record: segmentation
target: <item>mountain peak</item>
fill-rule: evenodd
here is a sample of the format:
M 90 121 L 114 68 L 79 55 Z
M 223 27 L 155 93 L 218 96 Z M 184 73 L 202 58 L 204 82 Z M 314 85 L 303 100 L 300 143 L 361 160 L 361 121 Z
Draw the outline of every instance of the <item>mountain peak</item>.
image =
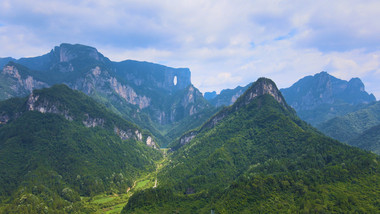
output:
M 301 79 L 288 88 L 280 90 L 286 99 L 287 103 L 296 110 L 298 115 L 304 120 L 312 124 L 317 124 L 332 118 L 332 117 L 345 114 L 348 109 L 352 109 L 356 105 L 366 104 L 375 101 L 376 99 L 373 95 L 366 92 L 363 82 L 358 78 L 353 78 L 349 81 L 339 79 L 324 71 L 311 76 L 307 76 Z
M 243 95 L 240 96 L 232 106 L 225 108 L 216 114 L 211 118 L 197 130 L 191 131 L 185 134 L 179 139 L 177 144 L 172 145 L 171 149 L 176 150 L 189 142 L 198 135 L 198 133 L 204 130 L 213 128 L 218 124 L 226 117 L 233 113 L 238 111 L 243 108 L 247 106 L 258 98 L 264 95 L 269 95 L 273 97 L 278 103 L 293 114 L 294 110 L 286 104 L 285 100 L 276 85 L 273 81 L 267 78 L 261 77 L 255 82 L 245 91 Z
M 246 105 L 248 104 L 257 97 L 260 96 L 267 94 L 271 95 L 276 101 L 285 107 L 288 108 L 284 98 L 283 97 L 278 89 L 276 85 L 272 80 L 267 78 L 262 77 L 257 80 L 257 81 L 253 83 L 251 87 L 247 89 L 245 93 L 236 101 L 236 106 L 237 104 L 240 108 L 242 105 Z
M 98 52 L 96 48 L 79 44 L 73 44 L 63 43 L 59 46 L 57 46 L 51 51 L 59 58 L 59 62 L 67 62 L 72 60 L 76 58 L 82 58 L 80 59 L 86 58 L 90 58 L 94 59 L 98 61 L 103 59 L 105 57 L 100 53 Z
M 348 83 L 348 88 L 351 88 L 356 89 L 363 92 L 365 91 L 365 87 L 362 81 L 358 78 L 352 78 Z

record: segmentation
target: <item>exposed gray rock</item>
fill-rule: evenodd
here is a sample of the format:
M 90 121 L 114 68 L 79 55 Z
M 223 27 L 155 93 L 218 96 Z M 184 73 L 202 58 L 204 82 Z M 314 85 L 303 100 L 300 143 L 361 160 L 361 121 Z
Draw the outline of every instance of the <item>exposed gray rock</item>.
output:
M 186 144 L 192 140 L 194 138 L 195 138 L 198 133 L 197 131 L 192 131 L 182 136 L 179 140 L 181 146 L 185 145 Z
M 104 119 L 100 118 L 92 118 L 87 114 L 85 114 L 86 119 L 81 122 L 85 125 L 85 126 L 89 128 L 90 127 L 94 127 L 98 126 L 103 127 L 104 125 L 104 121 L 105 123 Z
M 5 115 L 1 115 L 0 118 L 0 124 L 7 124 L 7 123 L 10 119 L 9 115 L 3 114 Z
M 45 83 L 40 81 L 35 80 L 32 76 L 28 75 L 24 75 L 24 76 L 20 75 L 20 73 L 17 67 L 13 65 L 8 65 L 3 68 L 2 72 L 3 78 L 7 78 L 9 82 L 11 91 L 12 91 L 10 95 L 15 94 L 25 95 L 31 93 L 34 89 L 38 89 L 49 86 Z
M 146 140 L 146 145 L 155 149 L 158 149 L 158 147 L 156 143 L 154 142 L 152 137 L 150 136 L 148 136 Z
M 27 107 L 29 111 L 37 111 L 43 113 L 51 113 L 58 114 L 63 116 L 68 120 L 72 121 L 74 119 L 73 118 L 69 113 L 69 111 L 63 108 L 60 109 L 58 106 L 60 106 L 60 103 L 53 103 L 45 99 L 38 99 L 40 98 L 39 95 L 35 95 L 32 93 L 31 93 L 28 98 L 27 103 Z

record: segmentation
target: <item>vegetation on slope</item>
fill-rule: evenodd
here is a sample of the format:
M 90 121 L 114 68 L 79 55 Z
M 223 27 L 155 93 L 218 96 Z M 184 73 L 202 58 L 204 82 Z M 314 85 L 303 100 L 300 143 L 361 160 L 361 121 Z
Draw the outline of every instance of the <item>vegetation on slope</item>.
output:
M 268 94 L 257 97 L 245 106 L 240 105 L 245 99 L 247 92 L 230 108 L 238 111 L 232 111 L 211 129 L 202 129 L 194 139 L 171 155 L 171 160 L 159 175 L 160 185 L 157 189 L 147 190 L 133 195 L 124 209 L 122 213 L 171 213 L 175 212 L 188 213 L 209 213 L 213 209 L 215 213 L 290 212 L 379 212 L 379 202 L 380 187 L 378 183 L 370 188 L 368 186 L 371 182 L 380 179 L 379 157 L 356 148 L 350 147 L 324 136 L 295 116 L 294 112 L 290 111 Z
M 377 125 L 365 131 L 360 135 L 356 138 L 353 139 L 348 142 L 349 145 L 355 146 L 366 150 L 371 151 L 379 155 L 380 155 L 380 125 Z
M 93 212 L 86 209 L 81 200 L 81 196 L 93 196 L 100 193 L 124 193 L 133 185 L 133 181 L 142 173 L 155 170 L 154 161 L 161 158 L 161 154 L 157 151 L 148 147 L 144 143 L 131 138 L 123 141 L 113 130 L 116 125 L 122 128 L 139 128 L 107 111 L 101 106 L 80 92 L 73 91 L 67 87 L 61 85 L 49 89 L 37 90 L 32 94 L 40 96 L 37 101 L 53 103 L 59 109 L 65 109 L 73 119 L 69 120 L 65 115 L 53 113 L 41 113 L 37 111 L 27 111 L 27 98 L 21 99 L 13 99 L 0 102 L 0 110 L 1 116 L 10 115 L 10 120 L 0 126 L 0 199 L 3 206 L 0 210 L 4 213 L 57 213 L 80 212 Z M 103 126 L 97 126 L 89 128 L 83 125 L 84 114 L 96 118 L 101 118 L 105 121 Z
M 375 102 L 366 107 L 361 109 L 357 111 L 347 114 L 343 116 L 334 118 L 319 125 L 317 128 L 327 135 L 342 142 L 348 142 L 356 138 L 366 130 L 370 129 L 370 128 L 380 124 L 380 102 Z

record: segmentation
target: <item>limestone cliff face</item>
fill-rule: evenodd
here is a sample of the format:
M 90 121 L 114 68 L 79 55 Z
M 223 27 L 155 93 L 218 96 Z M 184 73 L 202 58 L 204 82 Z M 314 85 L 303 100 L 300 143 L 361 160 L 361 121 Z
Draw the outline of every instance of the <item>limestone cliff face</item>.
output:
M 76 45 L 66 44 L 64 43 L 59 46 L 54 48 L 54 53 L 52 54 L 56 55 L 59 60 L 59 62 L 69 62 L 74 59 L 79 58 L 85 58 L 83 59 L 91 58 L 98 61 L 103 59 L 103 57 L 95 48 L 87 46 L 81 45 Z
M 19 79 L 16 72 L 6 70 L 8 76 L 13 75 L 14 81 L 23 83 L 5 85 L 0 81 L 0 88 L 10 89 L 4 92 L 0 91 L 0 100 L 17 96 L 21 97 L 30 94 L 34 88 L 51 87 L 57 84 L 64 84 L 73 89 L 79 90 L 101 102 L 105 103 L 109 108 L 122 114 L 126 119 L 147 129 L 153 133 L 160 134 L 157 130 L 159 125 L 176 126 L 177 122 L 200 113 L 205 109 L 212 108 L 204 99 L 201 94 L 191 83 L 191 74 L 189 68 L 173 68 L 153 63 L 128 60 L 120 62 L 113 62 L 105 57 L 94 48 L 82 45 L 61 44 L 42 56 L 27 58 L 22 58 L 18 60 L 7 58 L 2 61 L 12 60 L 21 67 L 28 69 L 27 73 L 18 71 Z M 87 121 L 86 126 L 93 126 L 93 121 Z M 162 136 L 155 138 L 161 141 L 167 138 Z
M 159 148 L 155 142 L 154 141 L 152 137 L 150 136 L 148 136 L 146 140 L 146 145 L 155 149 L 158 149 Z
M 122 98 L 125 101 L 130 104 L 138 106 L 140 110 L 147 107 L 150 105 L 150 99 L 146 96 L 137 94 L 134 89 L 130 86 L 122 83 L 116 78 L 110 74 L 109 70 L 100 68 L 99 66 L 95 66 L 82 78 L 77 79 L 75 83 L 66 83 L 71 87 L 77 90 L 81 90 L 87 94 L 90 95 L 97 93 L 107 94 L 111 95 L 112 94 L 116 94 Z
M 198 132 L 199 131 L 192 131 L 188 133 L 187 133 L 180 138 L 179 141 L 180 145 L 182 146 L 188 143 L 197 136 Z
M 30 93 L 35 89 L 38 89 L 49 86 L 46 83 L 39 81 L 35 79 L 30 75 L 26 74 L 26 73 L 21 75 L 20 71 L 19 70 L 16 65 L 12 64 L 9 64 L 3 68 L 1 73 L 1 77 L 6 83 L 9 86 L 3 93 L 5 92 L 5 98 L 16 96 L 24 96 Z
M 114 129 L 114 131 L 122 140 L 133 139 L 140 141 L 142 141 L 142 133 L 138 130 L 128 129 L 124 130 L 119 128 L 115 126 Z
M 100 115 L 96 114 L 91 115 L 82 108 L 77 106 L 77 110 L 72 110 L 69 106 L 73 104 L 67 104 L 63 101 L 59 101 L 59 99 L 52 98 L 49 96 L 39 93 L 31 93 L 28 98 L 26 103 L 27 111 L 37 111 L 43 113 L 49 113 L 61 115 L 70 121 L 77 121 L 81 123 L 88 128 L 92 128 L 97 127 L 106 128 L 115 123 L 110 119 L 107 120 L 105 116 Z M 120 126 L 113 125 L 113 129 L 114 133 L 118 135 L 122 140 L 130 139 L 134 139 L 140 141 L 144 140 L 142 134 L 140 130 L 136 128 L 127 128 L 127 126 L 123 126 L 123 128 L 118 127 Z M 4 116 L 0 121 L 2 121 L 5 123 L 10 119 Z M 84 112 L 78 112 L 78 110 L 82 111 Z M 53 97 L 57 95 L 53 95 Z
M 137 86 L 151 88 L 155 88 L 166 91 L 172 93 L 187 88 L 191 83 L 191 74 L 189 68 L 172 68 L 161 65 L 156 64 L 147 62 L 142 62 L 130 60 L 128 60 L 121 62 L 114 62 L 112 63 L 115 70 L 118 75 Z
M 73 116 L 69 114 L 69 110 L 64 107 L 61 103 L 57 102 L 53 102 L 43 97 L 41 99 L 40 96 L 33 93 L 31 93 L 28 98 L 27 103 L 27 110 L 30 111 L 37 111 L 43 113 L 49 113 L 58 114 L 63 116 L 67 119 L 71 121 L 73 120 Z

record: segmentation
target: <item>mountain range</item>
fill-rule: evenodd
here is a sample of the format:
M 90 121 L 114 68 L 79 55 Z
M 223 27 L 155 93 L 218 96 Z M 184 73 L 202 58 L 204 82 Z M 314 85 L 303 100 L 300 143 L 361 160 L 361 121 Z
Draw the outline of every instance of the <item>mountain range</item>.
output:
M 354 78 L 349 81 L 340 80 L 324 72 L 302 78 L 289 88 L 279 90 L 272 80 L 263 77 L 243 87 L 202 94 L 191 82 L 190 70 L 186 68 L 173 68 L 153 63 L 128 60 L 114 63 L 92 47 L 81 45 L 61 44 L 43 56 L 17 59 L 9 58 L 0 58 L 0 169 L 0 213 L 233 213 L 380 213 L 380 169 L 378 152 L 380 143 L 378 103 L 373 95 L 366 92 L 360 79 Z
M 182 122 L 191 118 L 196 121 L 193 125 L 189 124 L 189 129 L 194 128 L 203 122 L 217 110 L 203 98 L 201 93 L 191 83 L 190 71 L 186 68 L 173 68 L 151 63 L 128 60 L 120 62 L 112 62 L 92 47 L 81 45 L 61 44 L 43 56 L 17 59 L 7 58 L 0 59 L 0 64 L 3 68 L 0 77 L 0 99 L 24 96 L 28 95 L 32 90 L 51 86 L 55 84 L 65 84 L 73 89 L 81 91 L 102 103 L 126 119 L 153 133 L 156 137 L 159 144 L 164 146 L 179 135 L 171 131 L 183 128 Z
M 299 80 L 290 87 L 288 88 L 281 89 L 282 94 L 289 105 L 296 110 L 297 113 L 300 118 L 315 126 L 337 116 L 342 116 L 348 113 L 358 110 L 375 101 L 376 101 L 375 95 L 366 93 L 364 85 L 359 78 L 353 78 L 349 81 L 339 79 L 325 72 L 321 72 L 312 76 L 307 76 Z M 204 96 L 211 104 L 217 107 L 222 106 L 228 106 L 233 104 L 239 96 L 241 96 L 244 92 L 251 84 L 249 84 L 243 87 L 239 86 L 233 89 L 224 89 L 218 94 L 215 92 L 206 92 Z

